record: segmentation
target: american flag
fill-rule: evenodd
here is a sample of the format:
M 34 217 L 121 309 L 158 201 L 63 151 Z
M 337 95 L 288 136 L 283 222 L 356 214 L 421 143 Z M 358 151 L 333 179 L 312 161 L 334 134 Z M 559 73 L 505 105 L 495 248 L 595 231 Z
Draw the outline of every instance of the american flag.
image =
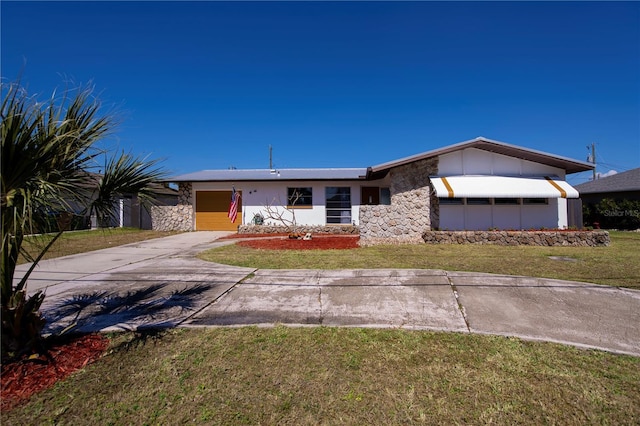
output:
M 232 191 L 230 207 L 229 208 L 228 216 L 233 224 L 235 221 L 237 217 L 239 200 L 240 196 L 236 191 L 234 186 Z

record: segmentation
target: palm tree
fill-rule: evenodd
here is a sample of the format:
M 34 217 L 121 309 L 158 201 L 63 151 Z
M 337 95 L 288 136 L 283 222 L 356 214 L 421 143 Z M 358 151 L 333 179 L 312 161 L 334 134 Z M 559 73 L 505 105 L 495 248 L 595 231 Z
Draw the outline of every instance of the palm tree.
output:
M 116 124 L 115 113 L 100 114 L 101 106 L 93 94 L 93 86 L 82 86 L 66 91 L 59 98 L 55 94 L 47 101 L 42 103 L 29 96 L 19 81 L 2 85 L 3 98 L 1 108 L 0 136 L 2 145 L 1 171 L 2 247 L 1 260 L 2 358 L 13 357 L 34 349 L 41 340 L 41 332 L 45 323 L 39 311 L 45 295 L 40 291 L 28 296 L 26 286 L 29 276 L 42 257 L 64 231 L 62 226 L 34 259 L 22 247 L 23 237 L 36 231 L 47 230 L 47 213 L 77 212 L 96 215 L 101 224 L 114 214 L 116 202 L 124 194 L 138 194 L 140 201 L 147 204 L 153 199 L 150 184 L 165 177 L 165 172 L 158 165 L 158 161 L 135 157 L 124 153 L 114 158 L 96 147 L 97 142 L 113 132 Z M 22 279 L 14 285 L 14 273 L 20 253 L 34 263 Z M 98 182 L 87 186 L 98 167 L 97 159 L 105 156 L 104 173 L 98 176 Z

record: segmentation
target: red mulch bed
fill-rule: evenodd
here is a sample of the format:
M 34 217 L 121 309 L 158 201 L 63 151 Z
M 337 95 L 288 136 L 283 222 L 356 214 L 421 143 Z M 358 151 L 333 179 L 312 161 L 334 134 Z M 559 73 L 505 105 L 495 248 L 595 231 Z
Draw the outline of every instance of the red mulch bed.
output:
M 26 402 L 33 394 L 51 387 L 59 380 L 66 378 L 72 373 L 99 359 L 109 346 L 109 339 L 100 334 L 90 334 L 70 339 L 63 342 L 53 343 L 49 349 L 49 355 L 53 362 L 42 355 L 35 359 L 21 359 L 1 366 L 1 402 L 0 407 L 2 411 L 9 410 L 22 403 Z
M 235 233 L 219 238 L 222 239 L 231 239 L 254 238 L 270 238 L 286 236 L 289 234 L 285 233 L 279 233 L 257 234 L 243 234 Z
M 343 235 L 314 235 L 311 240 L 295 239 L 291 239 L 286 236 L 273 237 L 273 235 L 268 238 L 264 238 L 261 234 L 260 238 L 250 240 L 240 241 L 236 245 L 257 249 L 280 250 L 317 250 L 340 249 L 349 249 L 358 248 L 359 236 Z

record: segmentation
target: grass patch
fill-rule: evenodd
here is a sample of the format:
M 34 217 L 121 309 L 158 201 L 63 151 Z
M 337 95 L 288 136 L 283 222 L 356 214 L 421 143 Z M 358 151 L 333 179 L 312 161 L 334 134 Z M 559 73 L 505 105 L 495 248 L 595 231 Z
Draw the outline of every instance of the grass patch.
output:
M 178 232 L 166 232 L 147 230 L 142 230 L 135 228 L 111 228 L 107 229 L 66 232 L 57 240 L 44 257 L 44 259 L 48 259 L 70 255 L 142 241 L 176 234 Z M 30 236 L 25 238 L 23 242 L 23 246 L 34 258 L 46 244 L 55 236 L 49 233 L 44 235 Z M 20 256 L 18 263 L 27 263 L 26 259 L 22 256 Z
M 414 423 L 437 424 L 637 424 L 640 418 L 640 358 L 586 350 L 555 344 L 492 336 L 396 330 L 344 328 L 279 328 L 255 328 L 178 329 L 137 339 L 132 333 L 112 335 L 113 351 L 101 360 L 35 397 L 26 405 L 2 414 L 2 424 L 181 424 L 190 423 L 227 424 L 397 424 Z
M 640 233 L 612 231 L 610 247 L 556 247 L 469 245 L 402 245 L 366 247 L 348 250 L 317 250 L 313 251 L 295 250 L 259 250 L 233 245 L 209 250 L 198 255 L 201 259 L 224 264 L 267 269 L 361 269 L 382 268 L 437 269 L 531 276 L 589 282 L 608 285 L 640 288 Z M 553 260 L 549 256 L 568 257 L 577 260 L 573 262 Z

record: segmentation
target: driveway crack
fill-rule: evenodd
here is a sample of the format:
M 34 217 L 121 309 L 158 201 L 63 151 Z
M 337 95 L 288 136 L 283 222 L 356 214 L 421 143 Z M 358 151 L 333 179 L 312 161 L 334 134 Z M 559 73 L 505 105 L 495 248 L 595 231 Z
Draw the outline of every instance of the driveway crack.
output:
M 472 332 L 471 331 L 465 308 L 460 301 L 459 296 L 456 285 L 453 282 L 447 271 L 444 271 L 446 277 L 449 283 L 456 301 L 457 307 L 461 314 L 466 326 L 468 332 Z
M 320 283 L 320 273 L 316 273 L 317 284 L 319 288 L 318 300 L 319 306 L 319 324 L 323 326 L 323 319 L 324 321 L 323 312 L 323 308 L 322 295 L 323 297 L 322 290 L 322 286 Z
M 178 327 L 190 320 L 201 312 L 217 302 L 236 288 L 236 287 L 254 276 L 258 269 L 255 269 L 249 273 L 245 276 L 236 282 L 226 290 L 220 294 L 211 301 L 195 311 L 176 324 L 176 327 Z

